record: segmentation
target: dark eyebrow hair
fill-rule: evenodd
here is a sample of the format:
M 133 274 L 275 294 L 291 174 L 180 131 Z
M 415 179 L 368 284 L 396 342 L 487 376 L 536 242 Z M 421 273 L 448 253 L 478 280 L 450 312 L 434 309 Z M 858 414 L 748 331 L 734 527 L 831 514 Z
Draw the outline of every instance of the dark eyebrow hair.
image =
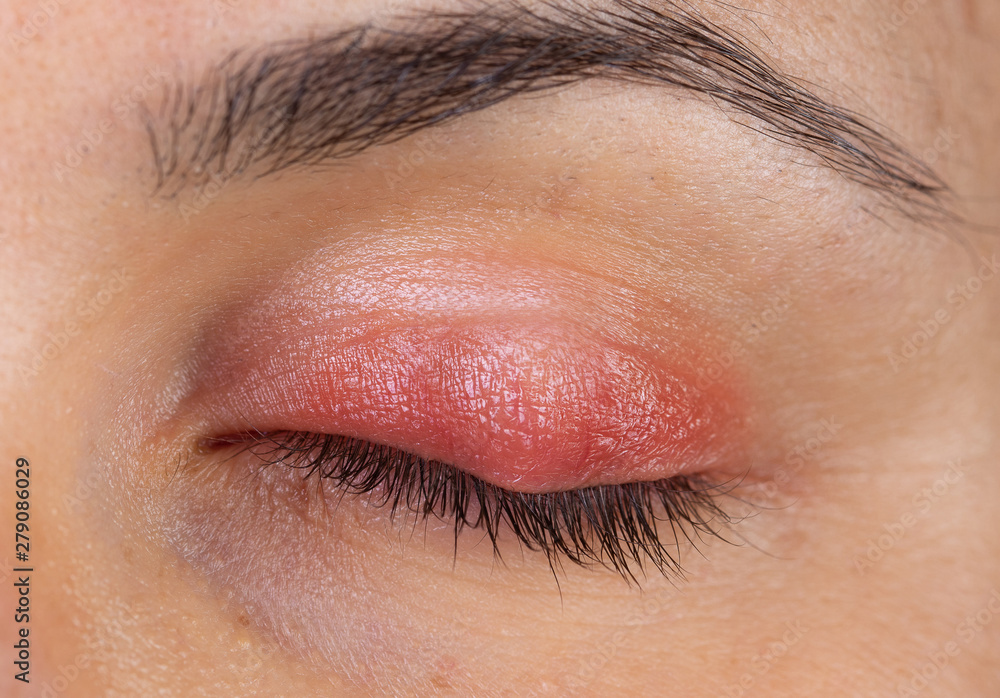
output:
M 867 117 L 820 98 L 799 81 L 778 71 L 737 35 L 706 19 L 681 0 L 660 0 L 655 7 L 640 0 L 614 0 L 608 9 L 593 9 L 573 0 L 568 5 L 552 0 L 534 10 L 513 1 L 456 12 L 430 12 L 399 19 L 385 27 L 360 26 L 322 37 L 287 41 L 233 53 L 194 88 L 176 85 L 147 124 L 160 191 L 221 176 L 227 180 L 252 169 L 261 177 L 294 166 L 319 166 L 487 108 L 515 96 L 568 86 L 588 79 L 601 78 L 678 88 L 712 101 L 732 117 L 749 115 L 739 123 L 810 153 L 847 178 L 896 200 L 938 210 L 938 197 L 948 189 L 939 177 Z

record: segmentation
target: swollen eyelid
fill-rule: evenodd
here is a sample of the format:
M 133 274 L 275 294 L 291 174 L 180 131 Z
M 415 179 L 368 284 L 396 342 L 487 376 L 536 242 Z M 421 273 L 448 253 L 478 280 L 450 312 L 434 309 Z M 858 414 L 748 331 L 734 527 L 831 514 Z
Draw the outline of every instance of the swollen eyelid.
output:
M 244 411 L 249 404 L 253 428 L 266 432 L 282 430 L 338 434 L 395 447 L 429 460 L 448 463 L 480 479 L 514 491 L 541 492 L 693 474 L 712 469 L 742 470 L 740 421 L 734 412 L 731 386 L 720 381 L 700 391 L 687 367 L 663 366 L 627 348 L 558 324 L 520 321 L 482 326 L 454 322 L 438 326 L 374 328 L 363 334 L 293 337 L 278 335 L 274 347 L 255 347 L 256 356 L 240 355 L 238 386 L 226 386 L 221 392 L 235 392 Z M 235 419 L 228 434 L 244 430 Z
M 622 295 L 607 282 L 569 270 L 557 276 L 516 256 L 482 264 L 456 253 L 453 273 L 426 274 L 405 254 L 387 245 L 339 255 L 318 253 L 280 281 L 231 308 L 205 336 L 198 355 L 199 387 L 191 399 L 194 411 L 205 416 L 204 435 L 223 440 L 257 435 L 243 445 L 256 464 L 293 465 L 344 491 L 380 499 L 395 510 L 452 520 L 457 534 L 465 528 L 483 529 L 497 546 L 505 531 L 526 546 L 578 562 L 608 562 L 617 569 L 646 557 L 663 569 L 675 566 L 665 547 L 678 541 L 659 541 L 659 523 L 682 524 L 707 533 L 728 520 L 718 503 L 719 483 L 733 483 L 746 473 L 750 444 L 744 385 L 735 366 L 705 381 L 697 369 L 714 350 L 705 315 L 684 311 L 679 303 L 657 307 L 653 320 L 622 305 Z M 440 255 L 434 254 L 435 270 L 444 264 Z

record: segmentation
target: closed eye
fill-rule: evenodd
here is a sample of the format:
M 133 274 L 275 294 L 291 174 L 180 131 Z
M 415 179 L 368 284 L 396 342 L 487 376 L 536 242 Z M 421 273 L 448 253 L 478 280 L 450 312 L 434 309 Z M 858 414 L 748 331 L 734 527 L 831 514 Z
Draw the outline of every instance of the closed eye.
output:
M 706 536 L 728 541 L 726 534 L 737 519 L 722 506 L 726 499 L 735 500 L 732 490 L 738 482 L 713 483 L 698 475 L 681 475 L 653 481 L 603 485 L 552 492 L 516 492 L 484 481 L 450 465 L 417 457 L 399 449 L 345 436 L 308 432 L 273 432 L 212 439 L 207 445 L 211 448 L 249 454 L 259 468 L 279 466 L 301 470 L 303 479 L 317 478 L 336 487 L 338 501 L 343 495 L 365 496 L 372 505 L 388 508 L 392 517 L 411 515 L 418 521 L 433 517 L 452 523 L 456 539 L 466 531 L 482 531 L 499 559 L 501 537 L 512 534 L 525 549 L 542 553 L 555 575 L 565 561 L 584 567 L 602 566 L 619 574 L 633 584 L 651 568 L 669 578 L 683 575 L 681 553 L 687 543 L 696 548 Z

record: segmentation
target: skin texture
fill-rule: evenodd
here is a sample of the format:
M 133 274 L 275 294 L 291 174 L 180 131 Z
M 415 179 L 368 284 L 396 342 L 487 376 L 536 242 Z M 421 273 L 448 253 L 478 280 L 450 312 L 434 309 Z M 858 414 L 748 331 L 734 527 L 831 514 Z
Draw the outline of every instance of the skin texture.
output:
M 752 14 L 706 5 L 703 11 L 740 31 L 782 69 L 885 125 L 950 184 L 959 221 L 927 227 L 890 211 L 879 221 L 864 213 L 878 198 L 803 154 L 744 127 L 710 104 L 667 90 L 597 81 L 511 102 L 326 169 L 230 183 L 211 191 L 154 197 L 147 137 L 134 95 L 155 104 L 171 77 L 197 75 L 236 47 L 333 29 L 419 7 L 411 2 L 243 2 L 66 3 L 43 22 L 34 2 L 9 2 L 0 61 L 0 293 L 5 329 L 0 340 L 0 457 L 10 475 L 0 490 L 5 532 L 13 528 L 15 458 L 26 456 L 32 465 L 32 685 L 19 686 L 6 662 L 0 693 L 86 696 L 563 695 L 765 696 L 852 695 L 990 696 L 1000 692 L 1000 400 L 998 203 L 1000 131 L 1000 10 L 994 2 L 927 0 L 902 6 L 853 1 L 745 4 Z M 417 520 L 309 487 L 279 468 L 252 477 L 252 462 L 199 450 L 200 439 L 227 433 L 217 412 L 195 397 L 207 388 L 212 348 L 242 342 L 262 362 L 280 329 L 269 317 L 301 317 L 296 333 L 331 334 L 339 313 L 375 324 L 522 323 L 528 314 L 682 363 L 705 385 L 739 386 L 738 453 L 749 470 L 729 506 L 740 521 L 724 541 L 681 545 L 684 579 L 650 576 L 631 586 L 613 571 L 564 565 L 555 580 L 545 557 L 501 535 L 502 564 L 476 531 L 453 540 L 449 522 Z M 14 635 L 11 562 L 2 589 L 4 646 Z M 98 130 L 100 143 L 66 171 L 66 150 Z M 238 389 L 212 396 L 245 415 Z M 544 365 L 558 338 L 525 354 Z

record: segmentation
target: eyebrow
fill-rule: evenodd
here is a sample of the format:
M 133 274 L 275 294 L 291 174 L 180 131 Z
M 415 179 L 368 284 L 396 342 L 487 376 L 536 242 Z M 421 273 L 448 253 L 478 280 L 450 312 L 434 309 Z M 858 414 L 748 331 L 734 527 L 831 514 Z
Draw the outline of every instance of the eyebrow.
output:
M 597 78 L 674 88 L 713 102 L 733 119 L 776 140 L 808 152 L 845 177 L 898 202 L 934 208 L 947 187 L 935 173 L 869 118 L 821 98 L 796 79 L 779 71 L 734 32 L 715 24 L 681 1 L 661 0 L 654 7 L 641 0 L 614 0 L 606 10 L 552 0 L 533 10 L 514 1 L 457 12 L 430 11 L 398 18 L 386 26 L 363 25 L 316 38 L 292 40 L 234 52 L 195 85 L 175 84 L 155 115 L 147 114 L 147 125 L 159 192 L 220 176 L 226 180 L 253 171 L 259 178 L 292 167 L 318 167 L 488 108 L 516 96 L 542 92 Z

